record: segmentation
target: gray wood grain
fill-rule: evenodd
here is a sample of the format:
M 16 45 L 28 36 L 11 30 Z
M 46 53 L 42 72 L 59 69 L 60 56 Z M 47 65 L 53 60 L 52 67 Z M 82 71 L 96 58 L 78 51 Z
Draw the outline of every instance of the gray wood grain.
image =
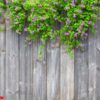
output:
M 89 50 L 88 54 L 89 62 L 88 60 L 89 72 L 89 90 L 88 88 L 89 92 L 89 100 L 96 100 L 96 66 L 97 68 L 96 61 L 96 35 L 94 35 L 90 33 L 89 38 L 89 48 L 88 46 Z
M 47 82 L 46 84 L 47 79 L 46 72 L 47 74 L 46 60 L 46 51 L 45 47 L 42 51 L 42 48 L 40 51 L 41 42 L 39 41 L 36 42 L 38 43 L 34 43 L 33 50 L 33 62 L 34 60 L 33 65 L 34 63 L 33 72 L 33 100 L 47 100 Z M 39 53 L 41 51 L 42 55 L 40 58 L 40 53 Z
M 18 64 L 19 66 L 18 55 L 18 36 L 13 32 L 9 29 L 9 28 L 8 26 L 6 29 L 6 99 L 9 100 L 19 100 L 19 94 L 18 96 L 19 86 L 19 82 L 18 84 L 19 80 L 19 68 Z
M 25 41 L 27 33 L 22 33 L 19 37 L 19 63 L 20 61 L 19 66 L 19 73 L 20 71 L 19 76 L 19 99 L 22 100 L 32 100 L 33 98 L 33 75 L 32 68 L 33 70 L 32 59 L 32 45 L 25 44 L 27 43 Z
M 25 64 L 26 62 L 25 67 L 26 65 L 25 69 L 25 73 L 26 81 L 25 79 L 26 92 L 25 97 L 26 95 L 26 100 L 32 100 L 33 98 L 33 70 L 32 72 L 33 69 L 32 56 L 33 58 L 32 53 L 32 48 L 33 48 L 32 44 L 30 45 L 27 44 L 26 48 L 24 49 L 26 49 L 25 56 L 24 60 L 25 58 Z M 21 67 L 21 66 L 20 65 L 20 67 Z
M 26 100 L 26 92 L 27 94 L 26 87 L 27 89 L 26 85 L 26 81 L 27 71 L 26 69 L 27 69 L 26 63 L 26 59 L 24 58 L 28 58 L 26 56 L 26 51 L 25 38 L 26 37 L 25 33 L 22 33 L 19 37 L 19 63 L 20 61 L 19 66 L 19 100 Z
M 85 46 L 85 49 L 83 53 L 81 50 L 75 50 L 75 58 L 74 56 L 75 59 L 74 60 L 75 64 L 74 62 L 75 69 L 74 67 L 75 73 L 74 72 L 75 77 L 74 75 L 75 79 L 75 86 L 74 84 L 75 88 L 75 93 L 74 91 L 75 94 L 74 99 L 77 100 L 88 100 L 88 79 L 89 81 L 88 77 L 89 79 L 88 74 L 89 74 L 88 71 L 88 54 L 87 41 L 83 41 Z
M 96 57 L 96 62 L 97 66 L 96 75 L 96 99 L 99 100 L 100 98 L 100 17 L 97 23 L 97 27 L 98 25 L 96 35 L 97 39 L 96 44 L 97 48 Z
M 52 41 L 49 45 L 48 43 L 47 52 L 47 100 L 60 100 L 60 50 L 59 46 L 56 46 L 55 42 L 53 45 Z M 54 45 L 56 47 L 51 47 Z
M 5 65 L 6 51 L 6 36 L 5 29 L 1 31 L 0 34 L 0 95 L 3 96 L 5 95 L 5 78 L 6 80 L 5 73 Z M 3 28 L 6 26 L 2 24 L 0 26 L 2 26 Z
M 60 80 L 61 86 L 60 84 L 61 90 L 61 100 L 73 100 L 74 98 L 74 59 L 69 56 L 66 51 L 66 47 L 65 46 L 61 46 L 61 57 L 60 61 L 61 61 L 60 66 L 61 72 L 60 70 L 61 77 L 60 75 Z

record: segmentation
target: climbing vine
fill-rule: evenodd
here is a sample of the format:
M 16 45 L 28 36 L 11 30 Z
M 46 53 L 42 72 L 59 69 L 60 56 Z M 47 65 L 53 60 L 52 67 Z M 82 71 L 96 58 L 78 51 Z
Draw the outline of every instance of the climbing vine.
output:
M 6 6 L 7 6 L 7 14 L 11 21 L 11 23 L 12 29 L 16 31 L 16 33 L 20 34 L 27 33 L 27 37 L 26 39 L 28 42 L 33 41 L 37 39 L 40 39 L 44 44 L 47 40 L 51 39 L 53 40 L 58 39 L 61 44 L 67 45 L 67 50 L 69 51 L 75 48 L 81 47 L 81 40 L 87 39 L 89 34 L 89 30 L 91 30 L 91 33 L 95 33 L 96 24 L 95 24 L 98 18 L 99 7 L 97 5 L 100 1 L 94 0 L 11 0 L 13 1 L 9 1 Z M 2 11 L 1 9 L 3 8 L 2 3 L 0 3 L 0 17 Z M 54 26 L 58 25 L 57 26 L 57 27 Z M 2 0 L 0 1 L 1 2 Z
M 3 0 L 0 0 L 0 18 L 2 15 L 3 9 L 4 7 Z
M 4 23 L 4 19 L 5 9 L 6 8 L 4 0 L 0 0 L 0 24 Z M 0 28 L 0 30 L 3 30 L 4 29 L 1 25 Z

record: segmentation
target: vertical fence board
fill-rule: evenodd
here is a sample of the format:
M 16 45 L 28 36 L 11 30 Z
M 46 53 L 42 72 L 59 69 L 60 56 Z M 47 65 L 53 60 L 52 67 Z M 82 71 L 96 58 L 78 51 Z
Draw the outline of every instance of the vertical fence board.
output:
M 5 48 L 6 44 L 6 35 L 4 30 L 0 32 L 0 95 L 3 95 L 1 96 L 5 95 L 5 65 L 6 51 L 6 46 Z M 1 26 L 4 28 L 4 27 L 3 23 Z
M 19 64 L 18 59 L 18 36 L 14 33 L 8 28 L 7 27 L 6 34 L 6 100 L 19 100 L 18 96 L 19 86 L 18 82 L 19 80 L 19 69 L 18 64 L 19 66 L 18 62 Z
M 88 54 L 89 60 L 88 62 L 89 66 L 89 90 L 88 88 L 89 92 L 89 100 L 96 100 L 96 36 L 94 36 L 94 35 L 90 33 L 89 38 L 89 50 Z
M 60 78 L 61 82 L 60 81 L 61 85 L 61 87 L 60 85 L 61 89 L 61 100 L 73 100 L 74 98 L 74 59 L 70 57 L 69 56 L 66 51 L 66 47 L 65 46 L 61 46 L 61 61 L 60 59 L 61 63 L 60 67 L 61 69 L 61 80 Z
M 66 49 L 61 46 L 61 67 L 60 65 L 61 69 L 60 67 L 61 71 L 61 87 L 60 85 L 61 89 L 61 100 L 68 100 L 68 95 L 67 97 L 68 93 L 67 94 L 68 89 L 67 76 L 67 59 L 66 61 L 67 57 L 67 54 L 66 54 L 64 49 Z
M 97 46 L 96 59 L 97 67 L 96 80 L 96 92 L 97 100 L 100 100 L 100 17 L 99 20 L 97 24 L 97 27 L 98 25 L 96 36 L 97 34 L 97 44 L 96 42 Z
M 53 49 L 52 44 L 53 43 L 49 44 L 48 43 L 47 52 L 47 100 L 60 100 L 60 48 L 58 47 L 54 47 Z
M 20 87 L 19 95 L 19 99 L 22 100 L 26 100 L 26 60 L 25 62 L 26 53 L 25 40 L 25 34 L 24 33 L 20 35 L 19 40 L 20 38 L 19 43 L 19 62 L 20 60 L 19 69 L 20 67 L 19 72 L 20 72 L 19 75 L 19 89 Z
M 80 50 L 75 50 L 75 58 L 74 62 L 76 63 L 74 63 L 75 69 L 74 67 L 75 72 L 74 76 L 75 74 L 74 78 L 75 76 L 75 98 L 73 99 L 78 100 L 88 100 L 88 53 L 87 46 L 84 48 L 87 49 L 83 51 L 85 52 L 81 52 Z M 83 45 L 87 45 L 87 41 L 83 43 L 85 44 Z
M 46 69 L 47 71 L 46 64 L 46 52 L 45 48 L 42 50 L 40 50 L 40 47 L 41 43 L 39 40 L 36 45 L 36 43 L 34 43 L 33 50 L 33 59 L 34 63 L 33 76 L 33 100 L 47 100 L 47 93 L 46 95 L 47 91 L 45 90 L 47 90 L 46 77 Z M 42 55 L 40 58 L 39 51 L 43 52 L 42 53 Z
M 33 71 L 32 58 L 32 44 L 28 45 L 27 44 L 25 55 L 26 53 L 25 60 L 26 64 L 24 65 L 26 66 L 25 69 L 26 67 L 25 72 L 26 72 L 25 75 L 26 79 L 25 83 L 26 89 L 26 95 L 25 93 L 26 97 L 26 100 L 32 100 L 33 98 L 33 91 L 32 93 L 33 87 L 33 81 L 32 83 L 33 78 L 33 74 L 32 69 Z M 20 67 L 21 67 L 21 66 L 20 65 Z

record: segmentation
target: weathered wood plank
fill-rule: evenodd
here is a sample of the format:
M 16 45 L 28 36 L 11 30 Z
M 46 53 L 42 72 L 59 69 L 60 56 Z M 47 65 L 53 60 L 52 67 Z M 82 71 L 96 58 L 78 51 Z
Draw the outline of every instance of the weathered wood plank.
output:
M 26 68 L 27 70 L 26 62 L 26 58 L 25 60 L 26 56 L 26 52 L 25 41 L 26 34 L 24 33 L 23 33 L 19 36 L 19 63 L 20 61 L 19 66 L 19 100 L 26 100 L 26 91 L 27 93 L 26 88 L 26 75 L 27 77 L 26 70 L 27 72 Z
M 88 54 L 89 60 L 88 62 L 89 66 L 89 100 L 96 100 L 96 35 L 94 35 L 90 33 L 89 38 L 89 48 L 88 46 L 89 50 Z
M 46 49 L 44 48 L 42 52 L 41 50 L 42 54 L 42 57 L 40 57 L 39 52 L 40 47 L 41 43 L 41 42 L 38 41 L 37 43 L 34 43 L 33 50 L 33 62 L 34 60 L 33 64 L 34 62 L 33 75 L 33 100 L 47 100 L 47 85 L 46 81 L 47 83 L 47 78 L 46 73 L 47 75 L 46 59 L 47 59 L 46 56 Z
M 19 87 L 19 83 L 18 85 L 19 79 L 19 68 L 18 53 L 18 36 L 9 29 L 9 27 L 7 27 L 6 30 L 6 100 L 19 100 L 19 94 L 18 96 Z
M 26 64 L 25 67 L 26 65 L 25 69 L 26 67 L 25 71 L 26 69 L 25 73 L 26 71 L 25 75 L 26 79 L 25 83 L 26 85 L 25 84 L 26 88 L 26 100 L 33 100 L 33 73 L 32 69 L 33 71 L 32 58 L 33 56 L 32 55 L 33 51 L 32 53 L 32 47 L 33 47 L 31 43 L 29 46 L 28 44 L 26 48 L 25 59 Z M 20 67 L 21 67 L 21 66 L 20 65 Z
M 3 96 L 5 95 L 5 77 L 6 79 L 5 74 L 5 69 L 6 71 L 5 67 L 6 69 L 5 65 L 6 51 L 6 37 L 5 28 L 4 30 L 0 32 L 0 95 Z M 5 25 L 2 24 L 1 26 L 0 24 L 0 28 L 2 26 L 4 29 Z
M 99 100 L 100 100 L 100 17 L 97 24 L 98 28 L 97 29 L 96 35 L 97 39 L 96 37 L 97 41 L 96 42 L 97 46 L 96 59 L 97 68 L 96 75 L 96 99 Z
M 52 47 L 53 43 L 49 43 L 51 44 L 48 44 L 47 51 L 47 100 L 60 100 L 60 49 L 58 45 L 56 48 L 55 43 L 54 44 L 55 47 L 54 48 Z
M 61 74 L 61 78 L 60 76 L 61 83 L 60 81 L 61 84 L 60 86 L 61 88 L 61 100 L 73 100 L 74 98 L 74 59 L 69 56 L 66 51 L 66 47 L 65 46 L 61 46 L 61 57 L 60 62 L 61 60 L 60 66 L 61 72 L 60 70 Z
M 88 74 L 89 74 L 88 71 L 88 54 L 87 41 L 85 42 L 84 40 L 85 49 L 82 53 L 82 51 L 78 49 L 79 50 L 75 50 L 75 56 L 74 63 L 75 61 L 74 66 L 75 66 L 74 70 L 75 74 L 74 72 L 75 77 L 74 75 L 75 79 L 75 89 L 74 93 L 75 93 L 74 99 L 77 100 L 88 100 L 88 79 L 89 81 L 88 77 L 89 79 Z

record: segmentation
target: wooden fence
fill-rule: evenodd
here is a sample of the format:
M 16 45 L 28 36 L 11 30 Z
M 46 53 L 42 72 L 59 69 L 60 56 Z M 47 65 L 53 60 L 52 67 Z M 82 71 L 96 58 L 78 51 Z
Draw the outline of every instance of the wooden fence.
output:
M 39 47 L 40 43 L 38 42 L 31 45 L 25 46 L 25 34 L 22 34 L 19 36 L 7 28 L 9 26 L 1 25 L 5 27 L 4 31 L 0 32 L 0 96 L 4 96 L 5 100 L 100 100 L 100 27 L 100 21 L 98 21 L 98 25 L 96 35 L 90 35 L 88 41 L 84 42 L 85 46 L 85 48 L 84 52 L 77 50 L 74 51 L 74 59 L 70 58 L 68 54 L 65 51 L 65 47 L 61 46 L 56 43 L 48 43 L 46 47 L 43 51 L 43 55 L 41 59 L 39 59 L 38 52 Z

